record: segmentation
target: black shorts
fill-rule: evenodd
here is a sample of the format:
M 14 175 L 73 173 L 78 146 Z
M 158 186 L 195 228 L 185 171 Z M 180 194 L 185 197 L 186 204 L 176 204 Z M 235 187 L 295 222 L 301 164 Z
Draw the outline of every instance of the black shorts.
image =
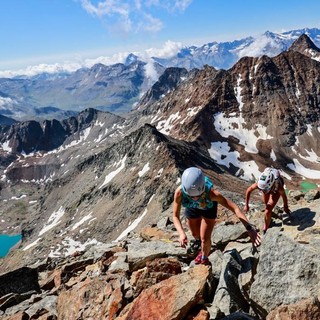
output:
M 203 217 L 209 219 L 216 219 L 217 217 L 217 204 L 215 201 L 212 208 L 203 209 L 193 208 L 185 208 L 184 215 L 187 219 L 194 219 Z

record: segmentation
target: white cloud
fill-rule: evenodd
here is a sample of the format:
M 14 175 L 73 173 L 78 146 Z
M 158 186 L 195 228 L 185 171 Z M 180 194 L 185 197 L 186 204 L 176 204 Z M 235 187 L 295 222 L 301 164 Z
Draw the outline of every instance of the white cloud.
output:
M 137 32 L 141 31 L 156 32 L 161 31 L 159 30 L 163 29 L 163 25 L 162 21 L 157 18 L 156 18 L 149 14 L 145 13 L 143 15 L 144 19 L 141 20 L 138 24 L 137 28 Z
M 145 51 L 145 55 L 149 57 L 156 56 L 160 58 L 168 58 L 173 56 L 183 47 L 182 43 L 178 42 L 174 42 L 169 40 L 167 41 L 166 41 L 163 47 L 156 49 L 158 48 L 150 48 L 146 50 Z
M 52 73 L 50 74 L 61 72 L 71 72 L 75 71 L 79 69 L 85 65 L 85 63 L 76 63 L 72 62 L 74 63 L 65 63 L 61 64 L 57 63 L 53 64 L 41 64 L 30 66 L 24 69 L 21 69 L 12 71 L 10 70 L 0 71 L 0 77 L 4 77 L 9 78 L 22 75 L 28 76 L 32 76 L 43 73 Z
M 192 0 L 177 0 L 179 1 L 175 1 L 175 8 L 176 8 L 183 11 L 191 4 Z
M 145 73 L 146 77 L 150 79 L 150 81 L 151 81 L 155 82 L 159 77 L 159 75 L 156 69 L 155 68 L 154 63 L 151 61 L 147 63 L 144 68 L 145 69 Z
M 83 67 L 91 68 L 94 64 L 101 63 L 108 66 L 118 63 L 124 63 L 128 55 L 132 53 L 138 56 L 143 61 L 149 63 L 146 67 L 147 76 L 154 80 L 158 78 L 155 69 L 154 71 L 153 61 L 150 57 L 156 56 L 160 58 L 169 58 L 175 55 L 184 46 L 180 43 L 171 41 L 166 41 L 162 47 L 158 48 L 149 48 L 142 52 L 121 52 L 108 56 L 102 56 L 92 59 L 93 58 L 82 59 L 81 57 L 77 56 L 73 62 L 69 62 L 50 64 L 42 64 L 30 66 L 24 69 L 14 70 L 15 71 L 10 70 L 0 71 L 0 77 L 9 78 L 22 75 L 29 76 L 34 76 L 43 73 L 48 73 L 52 74 L 62 72 L 73 72 Z M 10 102 L 8 98 L 3 98 L 0 102 L 0 106 Z
M 142 2 L 146 2 L 145 3 L 147 7 L 153 7 L 151 6 L 157 7 L 161 7 L 165 9 L 170 12 L 178 11 L 182 11 L 186 10 L 189 5 L 191 4 L 192 0 L 148 0 L 144 1 L 137 1 L 140 3 L 140 7 Z
M 170 13 L 173 13 L 177 11 L 182 12 L 188 8 L 192 1 L 192 0 L 134 0 L 107 0 L 99 1 L 96 5 L 90 0 L 79 0 L 82 6 L 86 12 L 103 20 L 104 25 L 111 27 L 114 31 L 114 24 L 124 32 L 128 33 L 133 32 L 135 33 L 143 31 L 152 32 L 157 32 L 163 29 L 163 23 L 159 18 L 154 15 L 155 9 L 160 8 L 165 10 Z
M 238 54 L 239 58 L 246 56 L 255 57 L 265 54 L 265 48 L 268 48 L 268 55 L 271 56 L 278 54 L 281 49 L 281 47 L 279 43 L 272 39 L 271 39 L 264 34 L 264 35 L 255 38 L 255 41 L 250 45 L 239 51 Z
M 129 5 L 123 1 L 111 0 L 100 1 L 96 6 L 89 0 L 81 0 L 81 4 L 84 9 L 89 13 L 93 15 L 95 15 L 99 17 L 103 17 L 105 15 L 110 15 L 117 14 L 124 17 L 128 17 L 129 13 Z
M 6 106 L 12 104 L 14 102 L 11 98 L 3 97 L 0 96 L 0 107 Z

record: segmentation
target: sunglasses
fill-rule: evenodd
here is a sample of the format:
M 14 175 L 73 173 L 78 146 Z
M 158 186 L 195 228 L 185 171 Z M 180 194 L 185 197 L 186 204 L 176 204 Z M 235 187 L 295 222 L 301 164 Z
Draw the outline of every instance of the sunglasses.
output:
M 205 192 L 201 193 L 200 195 L 196 196 L 190 196 L 192 199 L 197 200 L 202 197 L 203 197 L 204 193 Z

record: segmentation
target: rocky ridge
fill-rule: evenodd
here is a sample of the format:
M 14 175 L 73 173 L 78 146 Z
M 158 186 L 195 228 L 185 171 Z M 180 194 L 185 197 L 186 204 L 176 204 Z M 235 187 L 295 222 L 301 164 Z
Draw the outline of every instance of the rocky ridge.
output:
M 234 223 L 232 218 L 227 222 L 221 222 L 215 227 L 212 237 L 213 244 L 212 253 L 209 257 L 212 266 L 195 266 L 192 260 L 194 256 L 178 246 L 177 236 L 169 215 L 165 215 L 155 224 L 146 226 L 138 233 L 131 233 L 119 242 L 93 245 L 89 250 L 76 252 L 67 258 L 49 258 L 34 265 L 14 270 L 9 273 L 1 275 L 0 294 L 0 308 L 1 318 L 5 320 L 30 319 L 111 319 L 126 320 L 213 319 L 290 319 L 295 320 L 316 319 L 320 316 L 319 287 L 319 240 L 317 236 L 320 227 L 319 214 L 319 191 L 305 193 L 291 192 L 289 196 L 292 215 L 285 217 L 280 206 L 276 208 L 271 227 L 264 236 L 261 247 L 254 249 L 246 235 L 244 227 L 239 223 Z M 251 212 L 251 219 L 258 227 L 262 222 L 262 212 Z
M 155 102 L 145 100 L 138 106 L 137 121 L 151 122 L 160 132 L 185 141 L 198 141 L 223 169 L 248 180 L 258 178 L 248 176 L 240 169 L 244 165 L 254 167 L 255 163 L 260 170 L 267 165 L 281 168 L 288 177 L 295 177 L 300 166 L 307 169 L 320 170 L 318 159 L 320 152 L 317 142 L 320 138 L 318 128 L 320 124 L 319 113 L 320 89 L 320 63 L 301 52 L 307 52 L 316 46 L 304 35 L 295 42 L 289 50 L 272 58 L 264 56 L 258 58 L 244 57 L 229 70 L 217 70 L 209 66 L 193 72 L 192 76 L 188 77 L 172 91 L 163 93 L 163 97 Z M 238 158 L 240 162 L 227 160 L 230 158 Z M 308 178 L 314 178 L 319 175 L 308 174 Z

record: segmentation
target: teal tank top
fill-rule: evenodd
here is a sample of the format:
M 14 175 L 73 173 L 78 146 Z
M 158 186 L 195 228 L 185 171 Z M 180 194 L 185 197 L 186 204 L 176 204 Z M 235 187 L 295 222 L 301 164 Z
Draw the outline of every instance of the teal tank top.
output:
M 211 200 L 210 197 L 210 191 L 213 186 L 213 184 L 208 177 L 205 177 L 205 191 L 201 197 L 200 197 L 196 200 L 192 199 L 184 190 L 183 186 L 181 186 L 182 196 L 182 206 L 186 207 L 187 208 L 194 208 L 201 209 L 205 210 L 211 208 L 215 205 L 216 205 L 216 202 Z M 205 202 L 205 206 L 200 206 L 204 203 L 202 202 Z

